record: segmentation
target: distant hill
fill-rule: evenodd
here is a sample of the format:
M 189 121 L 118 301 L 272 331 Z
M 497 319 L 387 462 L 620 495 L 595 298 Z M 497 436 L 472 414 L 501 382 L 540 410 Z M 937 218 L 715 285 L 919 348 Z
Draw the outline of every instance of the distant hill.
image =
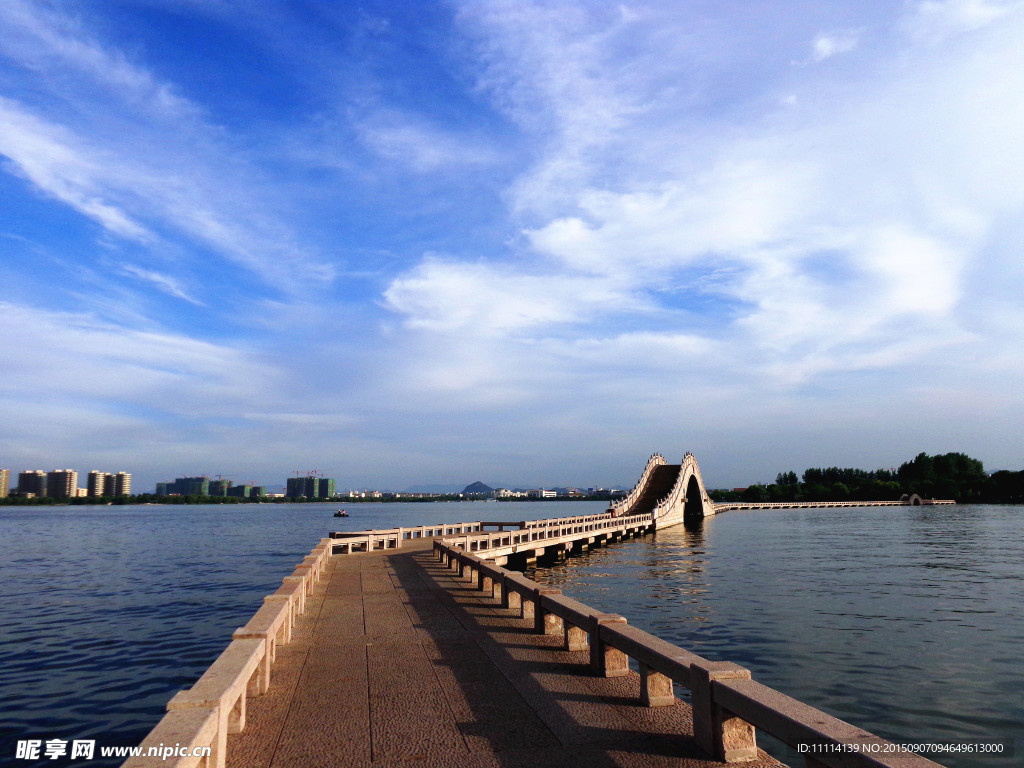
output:
M 494 489 L 487 485 L 479 481 L 477 481 L 465 487 L 462 492 L 465 495 L 490 495 L 493 493 Z

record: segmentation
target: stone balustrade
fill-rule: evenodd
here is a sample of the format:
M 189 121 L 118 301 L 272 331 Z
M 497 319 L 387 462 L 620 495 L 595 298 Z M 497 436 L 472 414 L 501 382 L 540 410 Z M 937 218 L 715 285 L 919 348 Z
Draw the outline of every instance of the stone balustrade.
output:
M 752 760 L 757 754 L 755 729 L 759 729 L 790 745 L 881 745 L 874 751 L 817 751 L 807 755 L 807 768 L 941 768 L 939 764 L 912 753 L 884 750 L 891 743 L 752 680 L 750 671 L 733 663 L 710 661 L 628 624 L 624 617 L 603 613 L 526 578 L 523 574 L 505 569 L 449 541 L 434 541 L 434 555 L 450 569 L 475 582 L 475 586 L 530 622 L 537 633 L 563 636 L 562 648 L 569 651 L 589 651 L 589 668 L 594 675 L 611 677 L 629 674 L 629 658 L 636 661 L 640 674 L 639 702 L 650 707 L 674 705 L 673 684 L 680 684 L 691 691 L 695 742 L 711 756 L 726 763 Z
M 650 457 L 640 478 L 636 484 L 626 496 L 611 505 L 611 509 L 617 511 L 630 509 L 643 493 L 650 476 L 657 467 L 668 463 L 664 456 L 658 453 L 654 453 Z
M 330 533 L 331 554 L 349 554 L 369 551 L 401 548 L 403 541 L 440 536 L 449 536 L 480 531 L 486 523 L 478 522 L 453 523 L 353 532 L 334 531 Z
M 523 522 L 520 529 L 507 531 L 482 531 L 449 540 L 457 547 L 470 552 L 479 552 L 500 549 L 504 551 L 532 545 L 542 545 L 559 540 L 567 540 L 616 535 L 621 532 L 646 530 L 651 525 L 651 514 L 615 517 L 605 512 L 597 515 L 557 518 Z M 498 524 L 484 522 L 483 526 Z M 505 527 L 511 524 L 501 523 Z
M 512 548 L 522 545 L 549 542 L 553 540 L 604 534 L 612 535 L 616 531 L 626 529 L 641 530 L 650 526 L 651 514 L 617 517 L 604 512 L 599 514 L 523 521 L 505 521 L 493 522 L 481 521 L 355 532 L 331 532 L 331 554 L 346 554 L 400 548 L 403 541 L 432 537 L 457 537 L 457 544 L 468 551 L 482 551 L 499 547 Z
M 807 509 L 848 507 L 911 506 L 911 502 L 904 500 L 895 501 L 891 500 L 884 501 L 829 501 L 799 502 L 795 501 L 781 502 L 714 502 L 713 506 L 716 512 L 744 510 L 793 509 Z M 957 501 L 950 499 L 928 499 L 919 501 L 919 505 L 929 506 L 934 505 L 955 505 Z
M 304 611 L 306 596 L 320 579 L 331 552 L 331 539 L 322 539 L 291 575 L 284 578 L 280 589 L 265 598 L 263 604 L 245 626 L 236 630 L 229 645 L 191 688 L 177 693 L 169 701 L 166 714 L 141 743 L 141 756 L 129 758 L 122 768 L 151 768 L 158 765 L 168 768 L 225 768 L 227 735 L 241 732 L 245 727 L 247 697 L 261 695 L 268 690 L 278 645 L 289 643 L 295 619 Z M 180 756 L 166 756 L 160 752 L 168 745 L 175 745 Z M 192 751 L 210 746 L 210 756 L 194 756 Z

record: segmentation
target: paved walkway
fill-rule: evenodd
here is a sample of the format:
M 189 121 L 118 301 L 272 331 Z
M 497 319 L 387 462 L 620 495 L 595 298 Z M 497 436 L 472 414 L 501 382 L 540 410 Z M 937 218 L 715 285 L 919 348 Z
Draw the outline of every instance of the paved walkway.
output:
M 607 766 L 716 766 L 692 744 L 689 705 L 649 709 L 638 705 L 639 676 L 608 679 L 593 677 L 587 671 L 588 653 L 560 651 L 561 638 L 533 634 L 525 622 L 436 562 L 426 541 L 416 548 L 333 557 L 288 645 L 279 648 L 269 693 L 249 699 L 246 731 L 229 739 L 228 768 L 315 768 L 319 766 L 458 766 L 462 768 L 603 768 Z M 766 756 L 746 767 L 780 765 Z

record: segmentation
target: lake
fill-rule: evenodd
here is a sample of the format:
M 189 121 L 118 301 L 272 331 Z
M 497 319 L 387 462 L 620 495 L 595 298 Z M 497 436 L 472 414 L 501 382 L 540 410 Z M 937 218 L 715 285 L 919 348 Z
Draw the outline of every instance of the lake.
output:
M 1020 603 L 1024 578 L 1024 507 L 980 506 L 733 511 L 706 520 L 697 531 L 679 527 L 531 571 L 531 576 L 595 607 L 625 615 L 630 622 L 708 658 L 733 661 L 750 668 L 757 680 L 894 741 L 1022 739 L 1024 732 L 1024 669 L 1019 658 L 1024 632 Z M 175 691 L 190 686 L 230 641 L 230 636 L 327 531 L 489 519 L 527 519 L 603 511 L 601 502 L 350 504 L 350 519 L 333 519 L 334 504 L 88 507 L 0 507 L 3 673 L 0 677 L 0 764 L 13 757 L 17 739 L 95 739 L 98 745 L 136 745 L 152 727 Z M 1012 758 L 936 754 L 936 761 L 957 768 L 1016 764 Z M 85 761 L 46 760 L 47 765 L 82 765 Z

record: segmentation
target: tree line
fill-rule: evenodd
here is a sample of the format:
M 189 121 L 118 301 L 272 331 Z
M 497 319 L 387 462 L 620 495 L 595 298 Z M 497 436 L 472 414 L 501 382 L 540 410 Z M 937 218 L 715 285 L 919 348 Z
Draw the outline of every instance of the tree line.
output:
M 982 462 L 961 453 L 949 453 L 932 456 L 922 452 L 896 469 L 867 470 L 835 467 L 806 469 L 799 478 L 794 471 L 780 472 L 774 484 L 756 484 L 740 491 L 711 491 L 711 497 L 717 501 L 788 502 L 899 500 L 904 495 L 917 494 L 925 498 L 954 499 L 961 503 L 1024 503 L 1024 471 L 1001 470 L 990 475 L 985 472 Z

